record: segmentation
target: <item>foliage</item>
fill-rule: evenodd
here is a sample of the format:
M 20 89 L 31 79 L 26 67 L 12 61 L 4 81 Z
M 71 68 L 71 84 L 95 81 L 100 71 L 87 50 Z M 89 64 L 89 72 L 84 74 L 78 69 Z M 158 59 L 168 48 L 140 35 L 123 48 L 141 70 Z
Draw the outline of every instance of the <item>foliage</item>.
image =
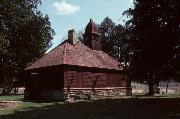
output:
M 0 3 L 0 29 L 1 27 L 0 34 L 0 75 L 1 73 L 0 79 L 2 82 L 6 80 L 12 80 L 13 77 L 18 78 L 28 64 L 29 63 L 34 61 L 38 58 L 42 56 L 51 45 L 51 40 L 54 34 L 54 32 L 51 26 L 49 19 L 47 15 L 43 16 L 43 15 L 39 10 L 38 12 L 37 6 L 42 2 L 39 0 L 1 0 Z
M 104 18 L 104 19 L 98 27 L 98 28 L 100 35 L 101 39 L 102 47 L 101 47 L 103 51 L 111 55 L 111 56 L 115 56 L 116 55 L 114 50 L 113 43 L 114 45 L 113 40 L 114 35 L 115 23 L 108 17 Z
M 115 53 L 115 58 L 117 58 L 120 62 L 124 63 L 125 66 L 128 66 L 131 58 L 132 47 L 131 44 L 131 38 L 130 40 L 131 33 L 129 33 L 126 27 L 119 24 L 115 26 L 114 33 L 114 38 L 112 39 L 113 41 L 113 45 Z
M 84 32 L 85 31 L 81 30 L 77 32 L 77 39 L 83 43 L 85 44 Z
M 158 77 L 160 73 L 163 69 L 163 67 L 172 67 L 175 69 L 179 52 L 179 46 L 180 24 L 180 16 L 179 12 L 180 8 L 180 1 L 178 0 L 154 0 L 146 1 L 138 0 L 134 0 L 134 8 L 131 8 L 125 12 L 123 13 L 130 17 L 130 19 L 127 23 L 129 29 L 133 34 L 133 38 L 132 36 L 133 42 L 132 42 L 134 50 L 134 51 L 131 68 L 133 69 L 132 71 L 137 74 L 139 73 L 147 78 L 152 88 L 154 81 L 155 83 L 155 78 L 153 77 Z

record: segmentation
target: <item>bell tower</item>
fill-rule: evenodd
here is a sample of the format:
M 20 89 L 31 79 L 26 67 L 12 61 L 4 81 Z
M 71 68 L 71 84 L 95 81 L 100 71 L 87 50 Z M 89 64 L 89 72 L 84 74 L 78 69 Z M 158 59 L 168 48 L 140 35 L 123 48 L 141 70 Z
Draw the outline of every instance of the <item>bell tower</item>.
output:
M 100 33 L 99 35 L 97 27 L 96 25 L 91 18 L 90 20 L 86 27 L 84 36 L 85 38 L 85 44 L 89 47 L 94 50 L 101 50 Z

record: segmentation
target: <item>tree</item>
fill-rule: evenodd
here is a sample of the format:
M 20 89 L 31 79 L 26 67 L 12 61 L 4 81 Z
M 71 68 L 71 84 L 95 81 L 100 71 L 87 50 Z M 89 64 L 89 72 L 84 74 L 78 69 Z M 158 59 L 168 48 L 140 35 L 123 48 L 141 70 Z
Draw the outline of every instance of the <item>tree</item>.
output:
M 113 41 L 114 37 L 115 23 L 108 17 L 107 17 L 100 23 L 102 24 L 98 25 L 98 30 L 100 34 L 101 41 L 102 47 L 101 47 L 103 51 L 112 56 L 115 57 L 116 53 L 114 52 Z
M 126 27 L 119 24 L 117 26 L 116 24 L 114 31 L 114 35 L 112 36 L 114 36 L 112 40 L 113 40 L 113 45 L 115 53 L 115 58 L 116 58 L 121 62 L 125 64 L 123 65 L 127 65 L 129 64 L 130 56 L 129 54 L 131 53 L 131 44 L 130 33 L 128 33 L 128 31 Z
M 77 39 L 83 43 L 85 44 L 85 42 L 84 31 L 83 30 L 79 30 L 77 33 Z
M 51 38 L 52 40 L 54 34 L 54 30 L 51 27 L 51 25 L 49 19 L 47 15 L 43 16 L 43 15 L 37 8 L 37 6 L 42 3 L 41 2 L 40 0 L 1 0 L 0 3 L 0 29 L 1 27 L 0 34 L 0 73 L 2 74 L 0 78 L 1 82 L 13 81 L 12 78 L 18 79 L 27 65 L 43 55 L 51 45 Z
M 180 1 L 176 0 L 152 0 L 148 1 L 138 0 L 134 0 L 134 7 L 123 13 L 132 18 L 127 22 L 127 24 L 130 30 L 133 34 L 133 42 L 132 42 L 134 50 L 134 55 L 132 60 L 132 64 L 134 71 L 134 72 L 139 73 L 147 78 L 149 86 L 149 95 L 153 95 L 154 93 L 153 87 L 156 80 L 160 71 L 164 65 L 170 65 L 175 66 L 175 61 L 177 58 L 177 51 L 179 47 L 179 43 L 180 23 L 180 16 L 179 12 L 180 8 Z

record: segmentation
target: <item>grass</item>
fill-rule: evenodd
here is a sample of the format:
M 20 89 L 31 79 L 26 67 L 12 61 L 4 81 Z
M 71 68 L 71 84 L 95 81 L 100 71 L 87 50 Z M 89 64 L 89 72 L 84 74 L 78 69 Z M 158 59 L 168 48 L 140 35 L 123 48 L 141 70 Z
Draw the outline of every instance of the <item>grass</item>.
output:
M 73 103 L 53 102 L 18 102 L 18 106 L 15 108 L 0 110 L 0 119 L 179 119 L 180 117 L 180 105 L 179 103 L 180 95 L 158 95 L 151 97 L 146 97 L 142 95 L 136 95 L 132 97 L 131 97 L 115 99 L 104 99 L 88 102 L 79 102 Z M 0 97 L 0 100 L 2 100 L 2 97 Z M 20 98 L 18 99 L 21 99 L 21 95 Z M 5 98 L 6 99 L 10 97 Z
M 153 96 L 149 96 L 142 94 L 133 94 L 132 98 L 180 98 L 180 93 L 176 93 L 178 94 L 156 94 Z
M 20 101 L 24 99 L 24 95 L 10 95 L 6 96 L 0 96 L 0 101 Z

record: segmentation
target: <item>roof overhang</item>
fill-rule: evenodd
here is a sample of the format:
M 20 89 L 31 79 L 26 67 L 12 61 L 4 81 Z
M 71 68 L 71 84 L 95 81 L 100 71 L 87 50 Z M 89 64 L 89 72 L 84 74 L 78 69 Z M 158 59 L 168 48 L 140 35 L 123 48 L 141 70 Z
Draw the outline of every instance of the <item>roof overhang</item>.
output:
M 102 73 L 120 73 L 124 72 L 124 73 L 126 72 L 122 69 L 116 70 L 118 69 L 110 69 L 104 68 L 90 67 L 82 66 L 74 65 L 62 64 L 60 65 L 56 65 L 44 67 L 32 69 L 25 70 L 25 72 L 34 72 L 49 71 L 58 71 L 67 70 L 80 71 L 87 72 Z

